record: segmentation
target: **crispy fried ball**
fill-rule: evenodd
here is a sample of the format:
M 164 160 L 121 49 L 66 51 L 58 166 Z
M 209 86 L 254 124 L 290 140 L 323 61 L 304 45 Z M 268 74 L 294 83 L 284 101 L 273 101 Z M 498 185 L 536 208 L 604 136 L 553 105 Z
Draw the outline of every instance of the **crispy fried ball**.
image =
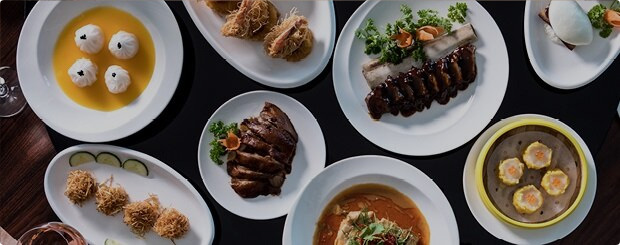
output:
M 254 40 L 263 40 L 265 36 L 278 21 L 279 13 L 273 4 L 267 0 L 243 0 L 239 6 L 239 8 L 226 17 L 226 22 L 221 29 L 221 34 L 225 36 Z
M 205 1 L 207 6 L 217 13 L 224 16 L 229 14 L 238 8 L 238 6 L 241 1 L 230 0 L 228 1 L 215 1 L 207 0 L 209 1 Z
M 150 197 L 142 201 L 137 202 L 133 202 L 129 204 L 124 207 L 124 215 L 123 222 L 128 225 L 132 232 L 137 235 L 141 237 L 151 229 L 155 223 L 160 214 L 160 204 L 158 199 L 156 195 L 150 195 Z
M 288 61 L 293 62 L 301 60 L 310 54 L 313 46 L 313 34 L 308 25 L 308 20 L 303 16 L 297 14 L 294 8 L 289 15 L 280 23 L 274 27 L 272 29 L 265 37 L 263 46 L 268 56 L 275 58 L 283 58 Z
M 72 203 L 81 206 L 83 202 L 90 198 L 96 191 L 97 187 L 96 180 L 90 172 L 82 170 L 74 170 L 69 172 L 66 183 L 66 188 L 64 193 L 69 199 Z
M 154 226 L 154 229 L 161 237 L 171 239 L 177 239 L 181 237 L 186 234 L 189 229 L 189 222 L 188 218 L 177 210 L 173 208 L 166 208 L 162 213 L 157 220 Z
M 110 182 L 108 186 L 106 183 L 102 183 L 99 187 L 95 195 L 96 205 L 96 210 L 106 215 L 111 216 L 123 210 L 123 208 L 129 201 L 129 197 L 127 193 L 124 188 L 119 185 L 114 187 L 112 185 L 112 178 L 108 179 L 109 183 Z

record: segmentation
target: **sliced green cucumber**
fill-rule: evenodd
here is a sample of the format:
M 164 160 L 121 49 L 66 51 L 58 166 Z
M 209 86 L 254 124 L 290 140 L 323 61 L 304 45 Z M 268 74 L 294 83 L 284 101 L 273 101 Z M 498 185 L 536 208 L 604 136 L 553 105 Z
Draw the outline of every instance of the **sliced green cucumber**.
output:
M 108 238 L 108 239 L 105 240 L 104 245 L 120 245 L 122 244 L 114 240 Z
M 148 176 L 149 172 L 148 173 L 148 169 L 145 164 L 138 160 L 134 159 L 127 159 L 123 164 L 123 168 L 127 170 L 144 176 Z
M 95 157 L 92 153 L 84 151 L 80 151 L 75 153 L 71 155 L 69 160 L 70 166 L 75 167 L 85 163 L 91 162 L 95 162 L 96 161 Z
M 119 158 L 115 155 L 111 153 L 107 152 L 101 152 L 96 156 L 96 160 L 98 163 L 110 165 L 116 167 L 121 167 L 122 164 Z

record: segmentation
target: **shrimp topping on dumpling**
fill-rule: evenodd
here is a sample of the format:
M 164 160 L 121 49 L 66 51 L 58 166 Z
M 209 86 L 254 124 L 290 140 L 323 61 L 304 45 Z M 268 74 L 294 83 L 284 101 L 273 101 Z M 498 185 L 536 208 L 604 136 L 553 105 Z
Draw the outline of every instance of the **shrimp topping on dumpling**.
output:
M 539 169 L 547 167 L 551 164 L 552 154 L 552 149 L 541 143 L 537 141 L 532 143 L 528 146 L 523 154 L 523 159 L 528 168 L 533 169 Z

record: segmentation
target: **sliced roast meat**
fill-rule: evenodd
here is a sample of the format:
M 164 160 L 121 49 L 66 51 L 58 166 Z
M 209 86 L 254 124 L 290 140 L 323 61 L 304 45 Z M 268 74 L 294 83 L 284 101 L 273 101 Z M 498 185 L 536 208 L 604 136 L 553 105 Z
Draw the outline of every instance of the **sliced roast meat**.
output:
M 243 127 L 246 127 L 258 136 L 267 143 L 272 145 L 277 148 L 283 152 L 290 152 L 294 151 L 297 143 L 295 139 L 288 133 L 285 130 L 277 128 L 274 126 L 269 124 L 265 124 L 261 122 L 255 118 L 250 118 L 248 119 L 244 119 L 241 124 L 243 132 Z
M 281 188 L 271 186 L 268 182 L 241 179 L 237 179 L 233 178 L 231 181 L 231 186 L 236 193 L 240 196 L 244 198 L 254 198 L 260 195 L 279 195 L 281 191 Z
M 236 151 L 230 152 L 228 154 L 229 161 L 235 160 L 238 164 L 253 170 L 258 171 L 265 173 L 276 173 L 284 170 L 284 164 L 277 161 L 269 156 L 264 156 L 253 153 L 249 153 L 241 151 Z
M 266 101 L 263 109 L 260 114 L 260 118 L 265 119 L 271 123 L 278 128 L 283 129 L 291 135 L 295 142 L 299 141 L 298 140 L 298 136 L 296 131 L 289 118 L 280 108 L 273 104 Z
M 269 174 L 256 171 L 250 169 L 244 166 L 240 165 L 234 161 L 229 161 L 227 164 L 227 171 L 230 176 L 235 179 L 242 179 L 260 181 L 267 181 L 271 185 L 275 187 L 281 187 L 285 179 L 284 173 L 280 172 L 273 174 Z

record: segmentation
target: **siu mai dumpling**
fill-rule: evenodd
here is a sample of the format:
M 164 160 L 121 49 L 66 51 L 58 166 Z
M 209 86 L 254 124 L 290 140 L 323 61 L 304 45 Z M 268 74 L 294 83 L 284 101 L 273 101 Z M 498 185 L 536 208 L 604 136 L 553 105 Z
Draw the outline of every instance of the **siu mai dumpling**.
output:
M 95 54 L 99 52 L 102 48 L 104 43 L 104 36 L 103 32 L 99 26 L 91 24 L 88 24 L 78 29 L 75 33 L 74 41 L 79 49 L 83 52 L 90 54 Z
M 528 146 L 523 154 L 523 159 L 528 168 L 533 169 L 539 169 L 547 167 L 551 164 L 552 154 L 552 149 L 541 143 L 537 141 L 532 143 Z
M 541 181 L 541 185 L 549 195 L 556 196 L 563 194 L 567 188 L 570 182 L 568 177 L 565 173 L 558 169 L 556 170 L 550 170 L 546 172 Z
M 513 198 L 513 204 L 515 208 L 518 212 L 526 214 L 530 214 L 535 212 L 542 207 L 543 203 L 543 197 L 541 193 L 535 186 L 531 185 L 526 186 L 521 188 L 515 191 Z
M 517 158 L 511 158 L 501 161 L 499 168 L 499 174 L 498 176 L 503 183 L 507 185 L 513 185 L 518 184 L 520 179 L 523 174 L 523 170 L 525 165 Z

